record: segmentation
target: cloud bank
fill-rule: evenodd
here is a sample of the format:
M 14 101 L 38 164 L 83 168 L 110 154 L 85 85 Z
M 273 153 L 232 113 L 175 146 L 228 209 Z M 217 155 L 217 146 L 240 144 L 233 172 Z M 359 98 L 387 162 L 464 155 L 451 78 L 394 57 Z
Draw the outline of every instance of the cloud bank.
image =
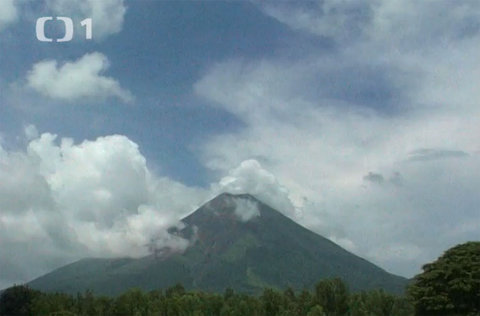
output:
M 188 246 L 188 241 L 167 234 L 167 228 L 178 223 L 181 218 L 199 206 L 206 198 L 205 190 L 187 187 L 170 179 L 152 174 L 136 144 L 124 136 L 112 135 L 76 144 L 69 138 L 59 139 L 55 134 L 43 133 L 29 141 L 27 148 L 21 151 L 10 151 L 0 148 L 0 285 L 7 286 L 12 282 L 27 281 L 60 265 L 87 256 L 107 257 L 128 256 L 138 257 L 149 253 L 148 246 L 165 247 L 181 250 Z M 30 126 L 27 130 L 30 137 L 35 136 Z

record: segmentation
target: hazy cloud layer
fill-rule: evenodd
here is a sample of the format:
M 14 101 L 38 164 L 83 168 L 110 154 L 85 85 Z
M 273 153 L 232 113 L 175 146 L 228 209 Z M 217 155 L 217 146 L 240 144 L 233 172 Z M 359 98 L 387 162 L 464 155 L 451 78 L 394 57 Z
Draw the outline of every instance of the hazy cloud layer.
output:
M 409 276 L 419 271 L 422 264 L 440 255 L 442 251 L 456 243 L 478 238 L 478 230 L 466 224 L 480 221 L 478 209 L 480 198 L 475 191 L 480 185 L 480 148 L 477 141 L 480 130 L 480 103 L 474 83 L 479 81 L 479 65 L 474 52 L 480 50 L 480 5 L 476 2 L 423 2 L 411 1 L 343 2 L 324 1 L 310 7 L 304 3 L 270 2 L 260 5 L 264 12 L 298 31 L 332 39 L 334 48 L 300 54 L 297 59 L 227 60 L 216 64 L 194 85 L 197 94 L 216 106 L 228 111 L 244 122 L 247 127 L 239 132 L 213 136 L 201 150 L 205 164 L 212 169 L 227 172 L 245 160 L 254 157 L 275 176 L 302 215 L 304 224 L 394 272 Z M 445 18 L 429 18 L 443 11 Z
M 372 14 L 372 8 L 363 1 L 324 0 L 301 3 L 285 2 L 276 3 L 272 2 L 258 2 L 262 7 L 265 13 L 286 24 L 294 29 L 308 32 L 315 35 L 345 39 L 345 37 L 359 36 Z
M 32 69 L 27 76 L 27 85 L 39 93 L 50 98 L 69 101 L 78 100 L 82 98 L 95 98 L 104 99 L 108 97 L 116 97 L 125 102 L 131 102 L 133 98 L 130 92 L 121 88 L 120 84 L 115 79 L 102 75 L 109 68 L 109 62 L 106 56 L 97 52 L 85 54 L 85 55 L 77 60 L 60 64 L 55 60 L 47 60 L 39 62 L 33 65 Z

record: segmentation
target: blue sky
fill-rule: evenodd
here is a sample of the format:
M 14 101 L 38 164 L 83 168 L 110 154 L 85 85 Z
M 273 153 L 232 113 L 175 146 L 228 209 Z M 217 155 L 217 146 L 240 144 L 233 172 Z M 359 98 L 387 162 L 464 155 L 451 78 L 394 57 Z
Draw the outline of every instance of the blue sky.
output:
M 0 285 L 26 281 L 61 265 L 86 256 L 145 256 L 145 242 L 155 237 L 160 245 L 170 242 L 166 228 L 219 192 L 253 193 L 304 225 L 391 272 L 410 277 L 419 272 L 422 264 L 439 256 L 447 248 L 461 242 L 478 238 L 480 167 L 478 83 L 480 66 L 477 56 L 480 48 L 480 5 L 473 1 L 446 2 L 389 1 L 313 1 L 309 2 L 61 0 L 29 1 L 0 0 L 0 272 Z M 67 43 L 47 43 L 36 40 L 35 21 L 42 16 L 71 16 L 76 26 L 74 39 Z M 86 18 L 93 18 L 93 40 L 84 40 L 79 23 Z M 48 22 L 45 33 L 54 38 L 62 35 L 62 29 L 58 22 Z M 186 247 L 185 241 L 175 241 L 175 246 Z M 32 257 L 38 259 L 35 267 L 28 264 Z
M 156 1 L 135 1 L 126 4 L 128 10 L 121 33 L 98 42 L 79 39 L 71 43 L 42 43 L 35 38 L 33 20 L 27 20 L 6 31 L 12 38 L 3 40 L 1 65 L 3 80 L 14 81 L 21 80 L 35 61 L 46 59 L 68 60 L 76 59 L 89 52 L 100 51 L 108 56 L 111 66 L 107 72 L 135 95 L 135 104 L 124 105 L 113 99 L 91 106 L 83 100 L 75 100 L 65 107 L 56 107 L 54 111 L 38 108 L 33 112 L 13 114 L 17 129 L 13 133 L 18 133 L 22 123 L 34 124 L 41 130 L 49 130 L 78 139 L 91 139 L 105 134 L 118 133 L 127 135 L 139 143 L 152 163 L 160 163 L 170 176 L 194 185 L 206 185 L 206 175 L 188 148 L 189 144 L 208 135 L 239 127 L 241 123 L 225 111 L 211 108 L 203 101 L 192 96 L 192 86 L 215 61 L 231 58 L 260 58 L 273 55 L 283 46 L 282 42 L 293 35 L 286 27 L 261 13 L 253 4 L 246 2 L 225 3 L 221 2 L 207 3 Z M 101 119 L 102 125 L 94 124 Z

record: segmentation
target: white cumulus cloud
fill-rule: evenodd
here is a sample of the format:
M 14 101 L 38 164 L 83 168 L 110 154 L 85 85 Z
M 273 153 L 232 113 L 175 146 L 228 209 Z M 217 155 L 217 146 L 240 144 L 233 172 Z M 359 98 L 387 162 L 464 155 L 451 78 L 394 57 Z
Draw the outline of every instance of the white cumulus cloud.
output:
M 27 131 L 31 139 L 26 149 L 21 151 L 11 151 L 0 148 L 0 286 L 8 286 L 10 282 L 25 282 L 63 264 L 88 256 L 107 257 L 130 256 L 141 256 L 149 254 L 149 246 L 166 247 L 181 250 L 188 246 L 188 241 L 168 234 L 167 229 L 205 201 L 207 195 L 205 190 L 187 187 L 168 178 L 153 174 L 147 167 L 146 161 L 136 144 L 124 136 L 113 135 L 76 143 L 67 138 L 59 139 L 56 135 L 44 133 L 36 137 L 32 126 Z
M 55 60 L 46 60 L 35 63 L 27 75 L 27 85 L 41 94 L 48 97 L 56 99 L 69 101 L 78 100 L 83 98 L 102 99 L 109 97 L 116 97 L 125 102 L 130 102 L 134 99 L 129 91 L 122 88 L 118 82 L 113 78 L 102 75 L 109 68 L 109 62 L 106 56 L 97 52 L 87 54 L 76 60 L 60 64 Z

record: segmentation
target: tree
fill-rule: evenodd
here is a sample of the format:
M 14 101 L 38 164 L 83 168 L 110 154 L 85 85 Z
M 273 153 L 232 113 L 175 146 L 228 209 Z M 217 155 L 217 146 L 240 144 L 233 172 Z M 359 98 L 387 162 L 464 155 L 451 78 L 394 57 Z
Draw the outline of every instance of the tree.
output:
M 14 315 L 18 316 L 29 315 L 33 315 L 32 310 L 32 303 L 37 296 L 41 293 L 28 287 L 29 286 L 17 285 L 14 286 L 9 288 L 2 292 L 0 296 L 0 315 Z
M 311 293 L 308 290 L 304 289 L 298 296 L 297 302 L 298 314 L 301 315 L 306 315 L 312 306 L 313 305 L 313 301 Z
M 333 279 L 328 279 L 318 282 L 315 288 L 315 298 L 316 304 L 323 307 L 324 311 L 327 315 L 343 315 L 347 314 L 349 307 L 348 303 L 349 297 L 349 292 L 347 287 L 345 283 L 339 278 Z
M 288 287 L 283 293 L 283 304 L 284 308 L 283 313 L 285 315 L 299 315 L 300 313 L 300 309 L 298 305 L 294 290 L 290 287 Z
M 412 312 L 409 308 L 409 303 L 400 298 L 388 293 L 381 289 L 376 289 L 366 292 L 354 293 L 350 298 L 350 311 L 349 315 L 354 316 L 366 316 L 370 315 L 381 316 L 389 316 L 398 315 L 405 316 L 412 315 Z
M 71 295 L 59 293 L 42 293 L 36 296 L 31 305 L 32 310 L 32 314 L 37 316 L 50 315 L 68 315 L 69 312 L 71 314 L 69 315 L 76 314 L 72 312 L 76 310 L 76 301 Z
M 223 299 L 226 301 L 232 297 L 235 295 L 233 294 L 235 294 L 233 289 L 229 287 L 230 288 L 227 288 L 224 292 Z
M 316 305 L 312 308 L 311 308 L 307 315 L 308 316 L 324 316 L 327 314 L 325 314 L 323 309 L 320 305 Z
M 277 315 L 282 308 L 283 299 L 281 294 L 274 290 L 269 288 L 266 288 L 263 292 L 262 296 L 260 298 L 263 305 L 263 310 L 264 308 L 265 315 L 270 316 Z
M 408 292 L 414 303 L 415 311 L 416 315 L 475 315 L 480 314 L 480 242 L 468 242 L 456 246 L 446 251 L 442 256 L 432 263 L 427 264 L 423 266 L 423 272 L 415 277 L 413 284 L 409 287 Z
M 183 296 L 186 292 L 186 291 L 183 285 L 179 283 L 177 283 L 177 284 L 167 289 L 165 295 L 168 298 L 170 298 L 174 296 Z
M 129 290 L 120 296 L 116 298 L 114 307 L 114 313 L 112 314 L 119 315 L 131 316 L 134 315 L 147 315 L 149 307 L 148 297 L 142 290 L 135 288 Z M 96 315 L 99 313 L 88 313 L 88 315 Z

